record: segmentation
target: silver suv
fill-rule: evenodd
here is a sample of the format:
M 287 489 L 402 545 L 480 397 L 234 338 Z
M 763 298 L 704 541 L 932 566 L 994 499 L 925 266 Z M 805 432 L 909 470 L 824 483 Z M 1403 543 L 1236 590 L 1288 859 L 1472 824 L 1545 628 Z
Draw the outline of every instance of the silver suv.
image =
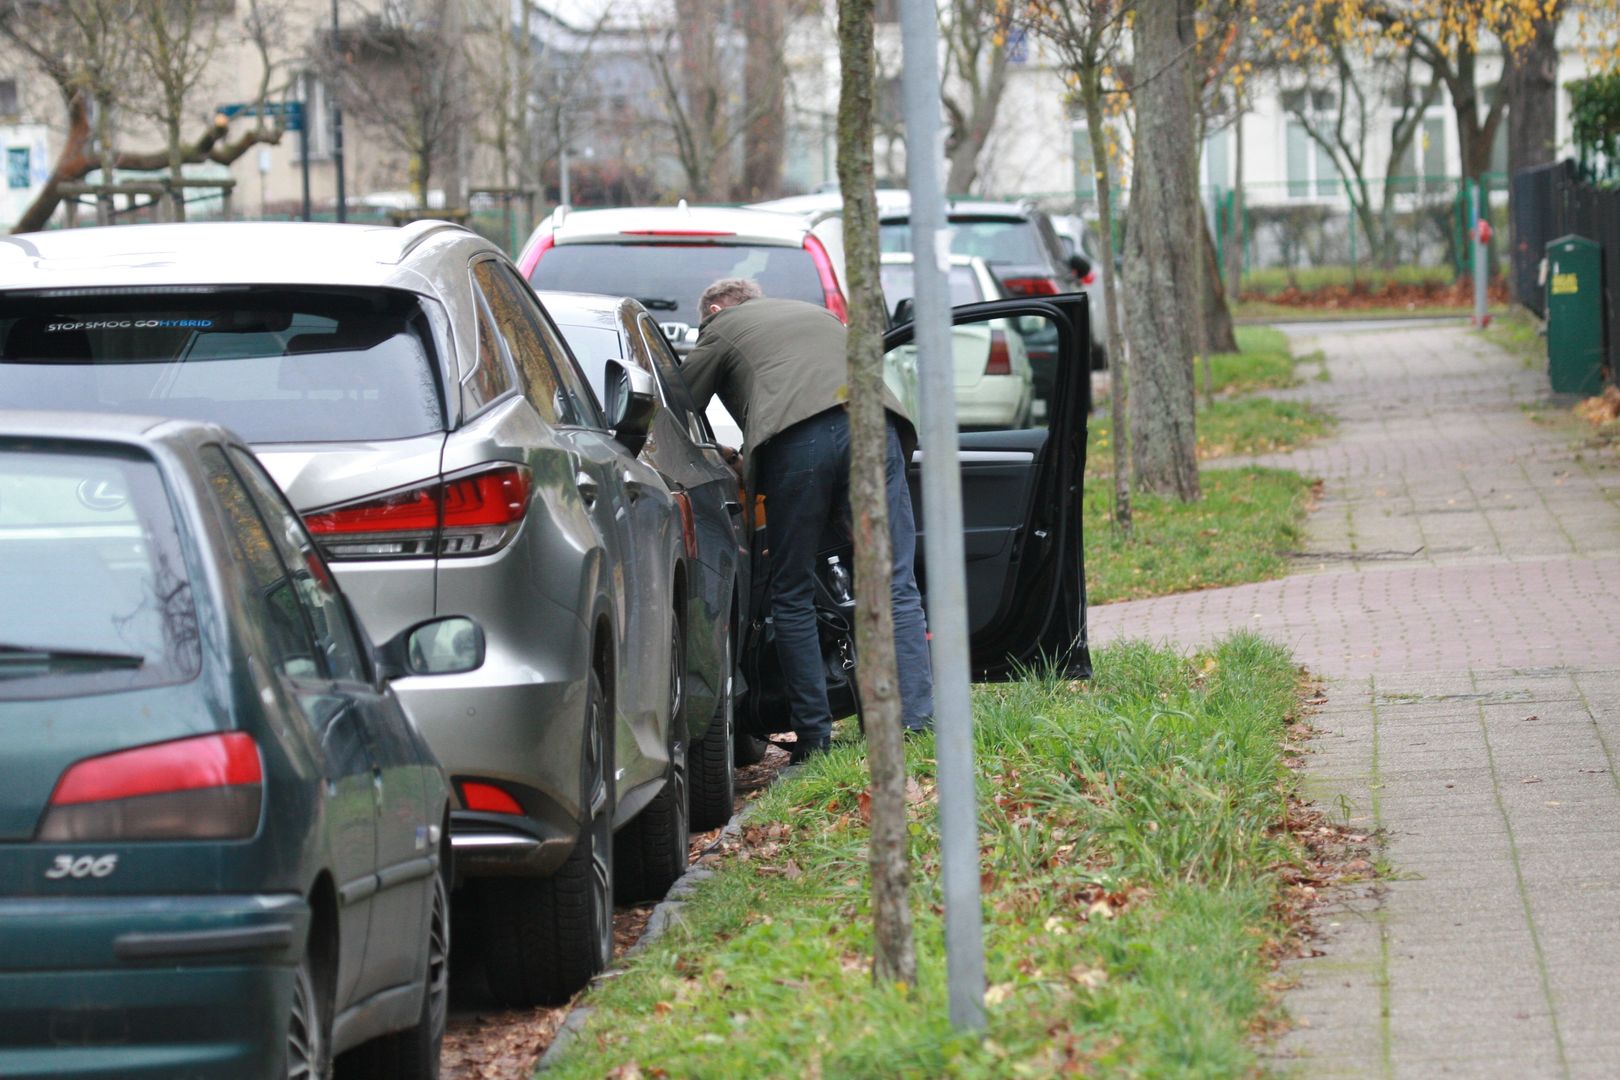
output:
M 471 881 L 491 988 L 511 1003 L 564 1000 L 604 965 L 610 953 L 615 862 L 623 891 L 657 894 L 686 868 L 686 737 L 679 722 L 685 688 L 681 625 L 688 573 L 676 504 L 656 471 L 636 458 L 657 405 L 648 373 L 617 363 L 606 373 L 606 416 L 539 302 L 497 248 L 463 228 L 426 221 L 403 229 L 297 224 L 133 226 L 18 236 L 0 240 L 0 404 L 151 414 L 222 422 L 247 440 L 305 519 L 375 641 L 443 612 L 473 616 L 487 633 L 486 664 L 462 676 L 401 679 L 392 685 L 453 781 L 452 842 L 458 879 Z

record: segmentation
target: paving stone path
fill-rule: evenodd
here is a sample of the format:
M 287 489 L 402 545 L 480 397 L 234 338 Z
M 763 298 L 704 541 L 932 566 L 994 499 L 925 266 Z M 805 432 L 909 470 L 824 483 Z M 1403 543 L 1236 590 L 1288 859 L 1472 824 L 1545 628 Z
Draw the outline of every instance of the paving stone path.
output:
M 1320 403 L 1341 420 L 1336 436 L 1300 452 L 1255 460 L 1294 468 L 1325 482 L 1296 574 L 1277 581 L 1092 609 L 1093 641 L 1142 636 L 1192 646 L 1244 626 L 1286 643 L 1329 687 L 1305 777 L 1307 789 L 1335 818 L 1344 814 L 1376 836 L 1393 880 L 1343 895 L 1325 915 L 1324 956 L 1291 964 L 1298 983 L 1285 1002 L 1299 1026 L 1281 1041 L 1275 1066 L 1307 1077 L 1620 1077 L 1620 584 L 1620 461 L 1613 452 L 1586 447 L 1563 402 L 1549 402 L 1544 376 L 1465 328 L 1424 326 L 1320 333 L 1295 349 L 1323 348 L 1330 378 L 1287 393 Z

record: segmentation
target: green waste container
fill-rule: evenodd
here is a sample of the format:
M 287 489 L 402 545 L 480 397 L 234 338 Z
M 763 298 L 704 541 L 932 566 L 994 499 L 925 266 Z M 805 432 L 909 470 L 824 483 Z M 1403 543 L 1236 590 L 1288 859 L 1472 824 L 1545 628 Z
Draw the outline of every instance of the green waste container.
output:
M 1603 295 L 1601 245 L 1584 237 L 1571 235 L 1549 242 L 1546 251 L 1548 269 L 1546 306 L 1549 371 L 1552 391 L 1590 396 L 1602 391 L 1602 367 L 1604 354 Z

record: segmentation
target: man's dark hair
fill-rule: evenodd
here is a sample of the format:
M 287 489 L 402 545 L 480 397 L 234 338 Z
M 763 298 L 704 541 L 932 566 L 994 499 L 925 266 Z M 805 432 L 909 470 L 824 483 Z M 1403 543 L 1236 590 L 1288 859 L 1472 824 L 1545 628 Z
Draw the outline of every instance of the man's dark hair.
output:
M 718 304 L 723 307 L 731 307 L 752 299 L 761 298 L 764 294 L 756 280 L 744 278 L 724 278 L 716 281 L 706 288 L 700 297 L 699 306 L 700 318 L 707 316 L 711 305 Z

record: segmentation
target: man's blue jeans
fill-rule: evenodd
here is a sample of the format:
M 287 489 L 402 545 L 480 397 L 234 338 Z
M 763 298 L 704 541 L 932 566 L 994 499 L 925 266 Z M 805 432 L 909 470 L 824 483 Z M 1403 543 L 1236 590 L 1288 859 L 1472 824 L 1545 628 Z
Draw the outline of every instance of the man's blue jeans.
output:
M 830 735 L 831 723 L 814 606 L 817 559 L 826 525 L 848 515 L 850 446 L 848 414 L 842 407 L 829 410 L 784 430 L 762 447 L 756 469 L 758 490 L 765 496 L 766 533 L 771 555 L 772 576 L 770 596 L 777 652 L 796 732 L 801 739 L 823 744 Z M 916 528 L 899 438 L 891 418 L 887 431 L 886 483 L 893 566 L 891 591 L 903 720 L 909 728 L 930 723 L 933 711 L 932 684 L 925 618 L 915 576 Z

